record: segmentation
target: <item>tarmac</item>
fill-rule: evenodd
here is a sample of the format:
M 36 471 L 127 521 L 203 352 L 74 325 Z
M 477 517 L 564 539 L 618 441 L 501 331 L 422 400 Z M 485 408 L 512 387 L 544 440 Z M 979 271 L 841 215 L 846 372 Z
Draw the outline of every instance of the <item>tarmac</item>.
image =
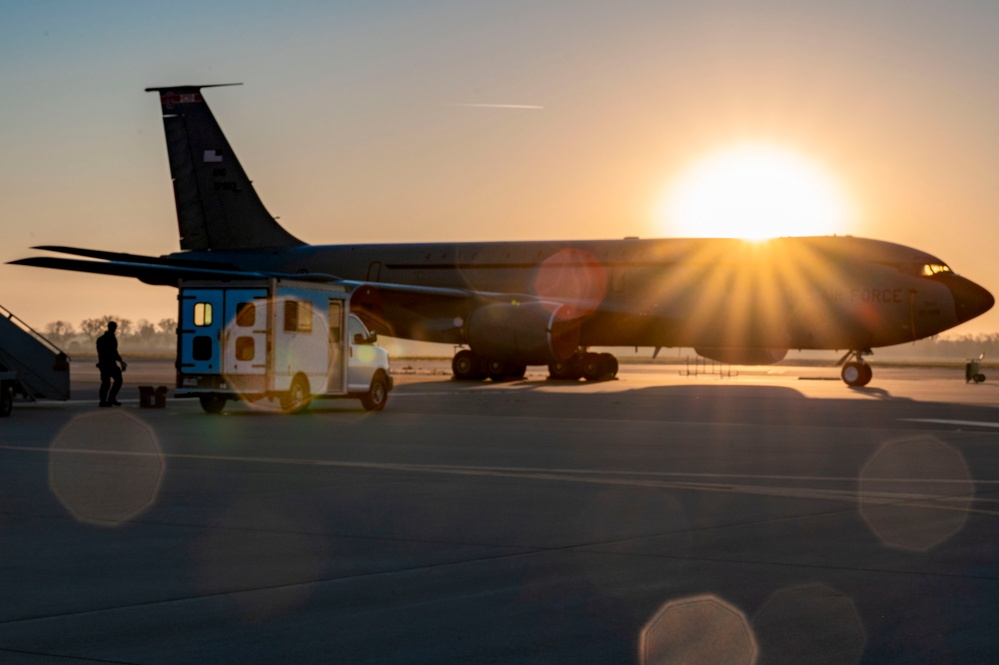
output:
M 454 383 L 444 362 L 393 362 L 396 386 L 383 413 L 366 413 L 357 401 L 320 401 L 302 415 L 283 415 L 266 403 L 232 405 L 223 415 L 204 415 L 196 401 L 168 398 L 165 409 L 139 408 L 137 385 L 173 385 L 171 361 L 130 361 L 121 408 L 98 410 L 96 369 L 74 362 L 74 400 L 15 404 L 12 416 L 0 422 L 0 663 L 713 663 L 994 663 L 999 618 L 999 383 L 966 384 L 961 370 L 878 367 L 868 388 L 847 388 L 832 367 L 733 368 L 732 373 L 685 375 L 683 366 L 623 365 L 618 380 L 599 383 L 545 381 L 542 370 L 512 383 Z

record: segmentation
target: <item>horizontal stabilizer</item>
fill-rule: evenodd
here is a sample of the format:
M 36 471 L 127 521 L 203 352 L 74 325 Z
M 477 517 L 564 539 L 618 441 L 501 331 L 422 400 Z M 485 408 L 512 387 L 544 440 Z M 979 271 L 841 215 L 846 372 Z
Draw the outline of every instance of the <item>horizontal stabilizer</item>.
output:
M 183 267 L 209 268 L 221 270 L 239 270 L 234 265 L 225 263 L 167 257 L 156 257 L 98 250 L 60 246 L 43 245 L 31 248 L 41 250 L 110 261 L 114 261 Z
M 239 86 L 244 85 L 240 82 L 236 83 L 214 84 L 190 85 L 166 86 L 160 87 L 153 87 L 145 88 L 145 92 L 166 92 L 197 91 L 208 88 L 224 87 Z

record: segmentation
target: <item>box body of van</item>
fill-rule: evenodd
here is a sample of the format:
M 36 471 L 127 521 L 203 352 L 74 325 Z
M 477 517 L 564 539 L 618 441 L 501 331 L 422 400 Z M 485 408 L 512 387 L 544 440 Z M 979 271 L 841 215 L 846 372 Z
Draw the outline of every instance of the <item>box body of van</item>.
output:
M 177 368 L 177 397 L 199 397 L 206 412 L 220 412 L 228 400 L 276 400 L 286 413 L 303 410 L 313 398 L 360 398 L 366 409 L 381 410 L 392 387 L 387 351 L 375 345 L 375 337 L 349 309 L 350 292 L 345 286 L 273 278 L 269 279 L 219 282 L 181 282 L 179 293 Z

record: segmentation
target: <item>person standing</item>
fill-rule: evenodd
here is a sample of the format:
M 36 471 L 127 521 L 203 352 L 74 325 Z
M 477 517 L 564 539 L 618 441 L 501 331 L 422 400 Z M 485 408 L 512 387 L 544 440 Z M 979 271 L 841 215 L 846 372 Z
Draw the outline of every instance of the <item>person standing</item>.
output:
M 116 398 L 122 383 L 122 373 L 128 365 L 119 355 L 115 333 L 117 326 L 116 322 L 110 321 L 107 325 L 107 331 L 96 340 L 98 359 L 97 367 L 100 371 L 101 382 L 99 395 L 100 399 L 99 407 L 122 406 Z

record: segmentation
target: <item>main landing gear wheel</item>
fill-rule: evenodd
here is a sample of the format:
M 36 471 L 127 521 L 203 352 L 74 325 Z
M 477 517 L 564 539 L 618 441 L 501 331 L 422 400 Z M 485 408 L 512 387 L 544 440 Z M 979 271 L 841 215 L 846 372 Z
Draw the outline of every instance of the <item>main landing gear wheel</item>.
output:
M 486 375 L 486 369 L 484 361 L 476 354 L 468 349 L 457 352 L 452 361 L 452 368 L 454 379 L 462 381 L 478 381 L 484 379 Z
M 504 361 L 493 359 L 486 361 L 486 372 L 490 379 L 496 382 L 521 379 L 525 376 L 527 367 L 525 364 Z
M 873 370 L 867 363 L 852 361 L 844 365 L 841 372 L 841 377 L 846 384 L 852 387 L 861 387 L 866 385 L 871 381 L 873 374 Z
M 616 357 L 609 353 L 604 353 L 600 355 L 603 356 L 605 368 L 607 372 L 606 377 L 607 380 L 616 379 L 619 368 L 619 363 Z
M 606 353 L 596 353 L 588 352 L 583 355 L 582 360 L 582 376 L 589 381 L 605 381 L 615 378 L 618 370 L 618 361 L 612 354 Z
M 581 360 L 578 355 L 572 355 L 569 359 L 556 362 L 548 365 L 550 379 L 557 380 L 578 381 L 582 376 L 582 367 Z
M 486 362 L 486 373 L 490 379 L 497 382 L 502 381 L 507 377 L 507 363 L 503 361 L 495 359 L 491 359 Z

